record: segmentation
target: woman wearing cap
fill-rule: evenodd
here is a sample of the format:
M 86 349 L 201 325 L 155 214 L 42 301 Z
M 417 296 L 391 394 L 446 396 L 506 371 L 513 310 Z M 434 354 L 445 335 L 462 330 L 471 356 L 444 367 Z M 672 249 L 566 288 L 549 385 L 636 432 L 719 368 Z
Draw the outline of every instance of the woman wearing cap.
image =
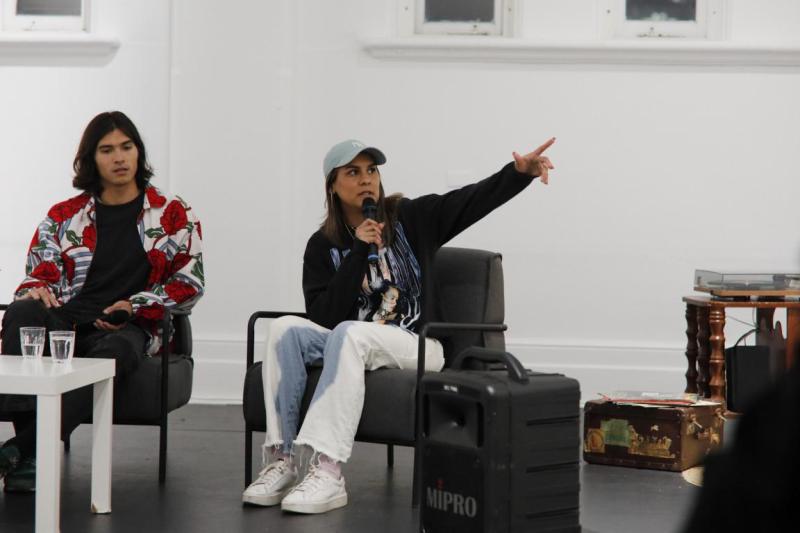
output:
M 324 159 L 327 216 L 318 231 L 310 237 L 304 254 L 303 285 L 308 320 L 290 315 L 271 322 L 263 366 L 267 429 L 264 447 L 265 468 L 243 494 L 243 502 L 266 506 L 280 504 L 283 510 L 302 513 L 321 513 L 346 505 L 347 495 L 340 465 L 349 459 L 364 400 L 364 372 L 384 367 L 416 369 L 418 327 L 433 317 L 432 263 L 437 250 L 456 235 L 523 190 L 537 177 L 547 184 L 548 171 L 554 168 L 543 152 L 554 143 L 554 137 L 526 156 L 513 152 L 514 161 L 489 178 L 443 195 L 432 194 L 411 200 L 396 194 L 386 198 L 378 166 L 387 162 L 382 151 L 351 139 L 333 146 Z M 303 424 L 298 428 L 300 405 L 306 383 L 306 365 L 322 359 L 324 366 Z M 442 345 L 435 339 L 427 339 L 426 370 L 439 371 L 444 363 Z M 292 446 L 312 451 L 307 475 L 300 481 Z M 377 220 L 364 217 L 363 205 L 366 197 L 377 202 Z

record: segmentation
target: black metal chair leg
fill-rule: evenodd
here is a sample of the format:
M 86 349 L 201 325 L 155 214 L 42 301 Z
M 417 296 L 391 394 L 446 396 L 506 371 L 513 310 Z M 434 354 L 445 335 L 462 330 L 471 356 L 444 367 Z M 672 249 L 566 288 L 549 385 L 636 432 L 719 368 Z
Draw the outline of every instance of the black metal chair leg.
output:
M 167 443 L 168 400 L 169 361 L 170 357 L 169 333 L 171 326 L 171 317 L 169 311 L 165 308 L 162 325 L 162 342 L 163 352 L 161 355 L 161 374 L 160 423 L 159 456 L 159 484 L 164 484 L 166 475 Z
M 420 466 L 417 460 L 418 446 L 415 445 L 414 454 L 414 458 L 412 488 L 412 508 L 415 508 L 419 506 L 420 491 L 419 482 Z
M 159 484 L 165 484 L 166 468 L 167 444 L 167 421 L 165 416 L 160 426 L 159 461 Z
M 391 469 L 394 465 L 394 449 L 393 445 L 389 444 L 387 446 L 387 467 Z
M 249 486 L 252 481 L 252 452 L 253 448 L 252 443 L 252 431 L 248 427 L 245 431 L 245 477 L 244 475 L 245 483 L 245 487 Z

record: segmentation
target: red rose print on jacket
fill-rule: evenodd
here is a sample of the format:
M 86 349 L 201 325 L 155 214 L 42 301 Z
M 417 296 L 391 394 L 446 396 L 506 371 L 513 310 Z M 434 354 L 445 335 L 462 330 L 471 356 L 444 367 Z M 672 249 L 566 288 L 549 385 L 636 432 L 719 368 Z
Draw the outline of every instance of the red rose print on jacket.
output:
M 150 273 L 147 284 L 149 285 L 160 283 L 164 277 L 167 266 L 167 257 L 165 253 L 157 249 L 153 249 L 147 252 L 147 257 L 151 267 Z
M 75 272 L 75 262 L 70 256 L 63 252 L 62 251 L 61 257 L 64 267 L 64 271 L 68 281 L 72 282 Z
M 165 290 L 168 296 L 177 303 L 180 303 L 189 299 L 197 294 L 196 288 L 186 283 L 179 281 L 175 281 L 166 285 Z
M 61 274 L 56 264 L 48 261 L 39 264 L 30 274 L 30 276 L 49 283 L 54 284 L 60 280 Z
M 17 289 L 17 291 L 22 291 L 22 290 L 31 288 L 36 287 L 46 287 L 47 285 L 46 283 L 39 281 L 35 282 L 29 282 L 21 284 Z
M 178 252 L 174 257 L 171 264 L 170 268 L 169 275 L 173 275 L 179 271 L 190 262 L 192 257 L 188 254 L 183 252 Z
M 201 225 L 200 221 L 197 221 L 195 225 L 198 235 L 202 241 L 203 236 L 202 235 L 202 233 Z
M 171 235 L 176 233 L 187 225 L 188 220 L 185 209 L 179 201 L 174 200 L 169 203 L 161 217 L 160 220 L 162 227 L 166 234 Z
M 82 235 L 82 239 L 83 245 L 89 249 L 90 251 L 94 251 L 96 246 L 96 229 L 93 225 L 89 225 L 84 228 Z
M 148 187 L 146 190 L 147 199 L 151 207 L 159 208 L 163 206 L 166 202 L 166 198 L 158 193 L 156 189 L 152 187 Z
M 58 223 L 70 218 L 88 203 L 91 196 L 87 193 L 72 198 L 63 202 L 58 203 L 49 210 L 48 216 Z
M 141 307 L 138 311 L 137 315 L 140 317 L 148 320 L 157 321 L 162 319 L 164 315 L 163 307 L 159 305 L 153 305 L 146 307 Z

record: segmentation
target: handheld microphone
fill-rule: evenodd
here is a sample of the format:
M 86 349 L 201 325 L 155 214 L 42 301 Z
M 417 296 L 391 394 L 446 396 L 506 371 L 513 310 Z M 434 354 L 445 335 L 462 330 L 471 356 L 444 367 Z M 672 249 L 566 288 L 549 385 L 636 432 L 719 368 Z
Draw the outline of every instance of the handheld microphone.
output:
M 370 197 L 366 197 L 363 201 L 362 206 L 362 214 L 365 219 L 371 219 L 377 221 L 377 205 L 374 199 Z M 379 257 L 377 245 L 374 243 L 369 243 L 368 248 L 368 261 L 371 263 L 377 263 Z
M 114 325 L 119 325 L 125 323 L 132 317 L 126 310 L 122 309 L 116 309 L 110 313 L 102 315 L 99 319 Z

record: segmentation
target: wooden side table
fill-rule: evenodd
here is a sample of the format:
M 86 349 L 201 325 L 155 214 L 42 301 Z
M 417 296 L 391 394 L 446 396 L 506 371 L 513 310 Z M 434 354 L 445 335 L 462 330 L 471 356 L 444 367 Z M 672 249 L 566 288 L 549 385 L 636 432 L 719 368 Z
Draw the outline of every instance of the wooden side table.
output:
M 724 332 L 726 308 L 756 308 L 756 322 L 761 329 L 756 335 L 756 343 L 763 343 L 768 334 L 774 331 L 773 320 L 775 309 L 782 308 L 787 309 L 786 342 L 786 367 L 791 366 L 796 359 L 800 358 L 800 300 L 774 300 L 728 299 L 709 296 L 696 295 L 682 297 L 686 304 L 687 340 L 686 356 L 688 364 L 685 392 L 698 394 L 714 401 L 724 402 L 726 397 L 725 368 L 725 339 Z

